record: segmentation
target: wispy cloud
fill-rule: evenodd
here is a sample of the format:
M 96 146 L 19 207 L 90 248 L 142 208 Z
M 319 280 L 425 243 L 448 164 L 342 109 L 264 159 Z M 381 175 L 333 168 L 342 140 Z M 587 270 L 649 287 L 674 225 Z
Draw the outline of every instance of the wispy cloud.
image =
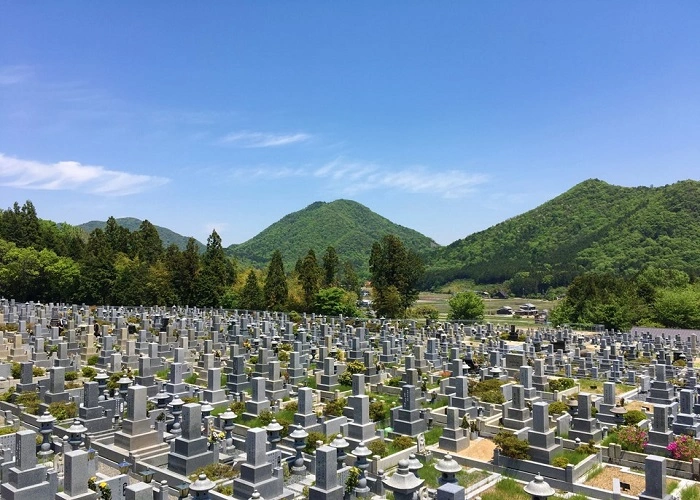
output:
M 304 133 L 282 134 L 275 134 L 258 132 L 240 131 L 225 135 L 219 142 L 222 144 L 227 144 L 247 148 L 256 148 L 279 147 L 307 141 L 313 137 L 309 134 Z
M 444 198 L 459 198 L 473 192 L 477 185 L 485 183 L 488 179 L 486 175 L 454 169 L 446 170 L 431 169 L 420 166 L 395 169 L 391 169 L 372 163 L 355 162 L 338 159 L 323 166 L 315 171 L 313 175 L 320 178 L 327 178 L 338 182 L 342 182 L 346 193 L 351 194 L 379 189 L 397 190 L 412 193 L 431 193 Z
M 9 157 L 0 152 L 0 185 L 28 189 L 51 190 L 79 190 L 84 192 L 114 196 L 120 196 L 138 193 L 169 182 L 167 178 L 130 173 L 122 171 L 110 170 L 100 166 L 83 165 L 73 161 L 63 161 L 51 164 Z
M 418 166 L 395 169 L 372 162 L 354 161 L 340 158 L 318 167 L 261 166 L 229 169 L 229 176 L 238 182 L 258 180 L 271 181 L 287 178 L 307 178 L 326 182 L 328 189 L 333 189 L 347 195 L 352 195 L 377 189 L 399 191 L 411 193 L 427 193 L 443 198 L 459 198 L 474 192 L 478 186 L 489 181 L 486 175 L 457 169 L 441 170 Z
M 22 65 L 16 65 L 12 66 L 4 66 L 0 67 L 0 85 L 13 85 L 21 83 L 31 77 L 32 73 L 31 67 Z

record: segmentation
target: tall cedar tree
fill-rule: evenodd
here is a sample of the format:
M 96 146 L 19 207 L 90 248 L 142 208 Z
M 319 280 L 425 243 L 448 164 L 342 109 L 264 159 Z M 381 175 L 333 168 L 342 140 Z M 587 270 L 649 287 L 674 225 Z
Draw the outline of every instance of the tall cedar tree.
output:
M 359 297 L 361 294 L 361 290 L 360 281 L 351 261 L 345 261 L 343 268 L 342 278 L 340 282 L 340 286 L 347 291 L 353 292 Z
M 313 249 L 310 249 L 303 260 L 298 278 L 303 290 L 304 294 L 305 311 L 310 312 L 313 308 L 316 294 L 319 290 L 319 284 L 321 272 Z
M 110 216 L 107 221 L 104 230 L 105 236 L 110 247 L 115 254 L 120 252 L 133 257 L 134 255 L 132 251 L 132 242 L 133 238 L 131 233 L 127 228 L 120 226 L 114 217 Z
M 96 229 L 90 234 L 81 268 L 81 294 L 83 301 L 94 304 L 99 303 L 106 304 L 111 302 L 112 290 L 116 277 L 116 272 L 113 263 L 113 254 L 102 229 Z
M 338 286 L 339 279 L 338 281 L 339 272 L 339 259 L 335 249 L 333 246 L 329 246 L 326 250 L 322 258 L 323 275 L 323 287 L 325 288 Z
M 207 241 L 206 249 L 202 257 L 202 264 L 197 283 L 198 304 L 202 306 L 218 307 L 221 303 L 226 289 L 235 282 L 235 265 L 227 259 L 221 243 L 221 239 L 216 230 L 213 230 Z
M 248 273 L 245 284 L 240 293 L 240 298 L 238 306 L 243 309 L 254 310 L 258 310 L 262 309 L 264 302 L 264 297 L 263 292 L 258 282 L 256 272 L 251 269 Z
M 418 296 L 417 284 L 423 273 L 424 266 L 418 255 L 406 248 L 400 239 L 393 235 L 385 235 L 381 241 L 373 244 L 369 263 L 372 283 L 375 293 L 375 310 L 380 314 L 386 316 L 393 316 L 404 313 L 406 309 L 414 303 Z
M 180 305 L 191 305 L 196 303 L 197 296 L 196 287 L 201 266 L 197 243 L 195 239 L 190 237 L 187 242 L 185 250 L 179 254 L 177 261 L 177 265 L 171 268 L 174 289 L 179 301 Z
M 135 254 L 144 262 L 150 265 L 159 260 L 163 254 L 163 244 L 155 226 L 147 220 L 144 220 L 137 231 L 132 235 L 135 247 Z
M 264 286 L 264 293 L 265 305 L 268 310 L 275 310 L 280 311 L 285 309 L 288 297 L 288 287 L 284 269 L 282 254 L 278 249 L 273 254 L 268 268 Z

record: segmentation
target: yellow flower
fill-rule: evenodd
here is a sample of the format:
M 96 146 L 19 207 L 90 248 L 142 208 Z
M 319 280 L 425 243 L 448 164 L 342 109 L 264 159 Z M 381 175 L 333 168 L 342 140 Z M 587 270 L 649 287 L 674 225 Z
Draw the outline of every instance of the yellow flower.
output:
M 107 485 L 107 483 L 105 482 L 101 482 L 99 485 L 100 488 L 105 488 Z

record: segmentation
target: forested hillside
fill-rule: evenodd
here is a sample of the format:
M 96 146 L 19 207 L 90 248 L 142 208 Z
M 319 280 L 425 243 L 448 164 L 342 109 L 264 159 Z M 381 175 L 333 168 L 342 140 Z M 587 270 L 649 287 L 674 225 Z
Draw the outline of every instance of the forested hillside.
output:
M 367 276 L 370 252 L 373 243 L 388 234 L 396 235 L 411 250 L 426 257 L 438 245 L 433 240 L 413 230 L 396 224 L 356 202 L 348 200 L 337 200 L 329 203 L 316 202 L 301 210 L 287 215 L 244 243 L 228 247 L 227 253 L 243 261 L 249 261 L 259 266 L 266 264 L 275 250 L 280 250 L 284 257 L 285 269 L 293 268 L 298 260 L 304 257 L 310 248 L 319 256 L 330 246 L 334 247 L 341 261 L 350 261 L 360 275 Z
M 189 238 L 164 227 L 154 225 L 165 248 L 174 243 L 181 251 L 186 249 Z M 116 218 L 115 220 L 118 225 L 132 232 L 138 231 L 143 221 L 139 219 L 130 217 L 124 218 Z M 91 221 L 77 226 L 82 229 L 88 234 L 97 228 L 104 230 L 107 223 L 106 221 Z M 196 245 L 200 253 L 204 251 L 206 247 L 200 241 L 195 240 Z
M 689 180 L 661 187 L 644 187 L 628 188 L 611 185 L 599 180 L 587 180 L 537 208 L 442 248 L 432 254 L 423 283 L 424 289 L 456 279 L 467 278 L 482 283 L 498 283 L 509 279 L 518 282 L 514 288 L 525 293 L 541 293 L 549 287 L 567 285 L 578 275 L 590 271 L 632 276 L 649 266 L 682 270 L 692 277 L 700 276 L 700 182 Z

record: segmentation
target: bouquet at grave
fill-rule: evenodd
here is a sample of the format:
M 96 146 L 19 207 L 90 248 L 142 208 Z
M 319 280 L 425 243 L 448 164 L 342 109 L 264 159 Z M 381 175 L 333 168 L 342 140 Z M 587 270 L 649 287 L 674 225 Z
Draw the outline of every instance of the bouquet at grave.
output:
M 102 500 L 111 500 L 112 498 L 111 489 L 109 485 L 105 482 L 101 482 L 98 486 L 99 491 Z
M 208 442 L 212 444 L 222 442 L 225 438 L 225 433 L 221 431 L 213 431 L 209 433 L 208 438 Z
M 668 445 L 667 450 L 671 453 L 671 457 L 677 460 L 687 461 L 689 462 L 693 460 L 693 458 L 700 458 L 700 443 L 693 438 L 695 437 L 688 435 L 681 435 L 676 437 L 674 442 Z

